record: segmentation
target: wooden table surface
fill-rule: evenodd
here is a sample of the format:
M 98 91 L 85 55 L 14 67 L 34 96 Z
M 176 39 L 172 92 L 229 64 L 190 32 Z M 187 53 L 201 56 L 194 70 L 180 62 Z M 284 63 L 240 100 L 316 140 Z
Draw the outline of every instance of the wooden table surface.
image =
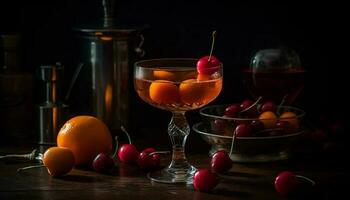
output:
M 146 173 L 141 171 L 134 165 L 119 164 L 114 173 L 107 175 L 100 174 L 88 169 L 74 169 L 66 176 L 59 178 L 54 178 L 49 176 L 45 168 L 41 168 L 33 169 L 17 173 L 17 168 L 34 164 L 26 162 L 0 161 L 0 199 L 66 199 L 151 199 L 149 200 L 157 199 L 205 200 L 214 199 L 287 199 L 333 199 L 342 194 L 349 194 L 346 190 L 347 182 L 349 180 L 348 165 L 340 159 L 333 159 L 309 154 L 304 156 L 299 155 L 288 160 L 268 163 L 259 163 L 241 164 L 235 163 L 232 169 L 226 174 L 220 176 L 221 181 L 217 187 L 210 192 L 206 193 L 202 192 L 196 192 L 191 185 L 177 184 L 163 184 L 151 182 L 146 176 Z M 273 186 L 275 175 L 284 170 L 289 170 L 297 174 L 306 176 L 316 181 L 317 184 L 311 189 L 296 196 L 288 197 L 279 196 Z M 208 167 L 209 158 L 207 154 L 191 154 L 187 156 L 191 163 L 197 167 Z M 0 148 L 0 154 L 12 153 L 19 147 L 9 147 L 7 148 Z M 15 152 L 30 152 L 31 147 L 26 147 Z M 165 166 L 169 161 L 168 158 L 163 158 L 161 164 Z

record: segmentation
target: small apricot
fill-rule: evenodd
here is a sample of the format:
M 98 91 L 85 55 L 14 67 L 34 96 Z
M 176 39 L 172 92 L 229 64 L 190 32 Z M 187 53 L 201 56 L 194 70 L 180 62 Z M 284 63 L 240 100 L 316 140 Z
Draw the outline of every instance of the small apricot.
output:
M 66 174 L 71 171 L 75 164 L 75 160 L 73 152 L 69 149 L 64 147 L 52 147 L 48 149 L 44 152 L 43 159 L 43 163 L 46 168 L 47 168 L 48 172 L 51 176 L 60 176 Z
M 277 117 L 274 112 L 268 111 L 264 111 L 266 112 L 261 113 L 259 117 L 259 120 L 264 124 L 264 128 L 267 129 L 275 128 L 275 125 L 277 121 Z
M 181 83 L 179 89 L 181 100 L 185 103 L 189 104 L 193 104 L 195 103 L 200 104 L 204 103 L 206 95 L 206 89 L 205 84 L 204 82 L 200 82 L 195 79 L 189 79 L 182 82 Z
M 192 79 L 196 79 L 197 77 L 197 72 L 195 71 L 196 72 L 190 71 L 192 72 L 184 72 L 184 74 L 180 77 L 182 77 L 181 80 L 184 81 L 182 80 Z
M 160 104 L 173 104 L 178 102 L 180 97 L 179 92 L 179 90 L 177 86 L 171 82 L 166 80 L 157 80 L 151 83 L 149 90 L 149 95 L 151 99 L 152 100 L 157 103 Z
M 163 80 L 175 81 L 175 77 L 176 78 L 174 73 L 168 71 L 160 70 L 155 70 L 154 72 L 153 70 L 153 75 L 155 79 L 160 80 L 158 79 Z
M 202 74 L 200 72 L 197 76 L 197 80 L 200 81 L 206 81 L 211 79 L 211 75 L 206 74 Z
M 299 128 L 299 121 L 295 113 L 293 112 L 288 111 L 283 113 L 279 116 L 281 122 L 282 121 L 287 121 L 289 124 L 287 131 L 288 133 L 292 133 L 297 131 Z

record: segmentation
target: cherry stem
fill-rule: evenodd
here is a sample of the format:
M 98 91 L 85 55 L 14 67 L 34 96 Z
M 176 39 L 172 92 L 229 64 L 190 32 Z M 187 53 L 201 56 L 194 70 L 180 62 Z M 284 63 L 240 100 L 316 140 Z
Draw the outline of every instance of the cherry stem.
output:
M 32 169 L 37 168 L 45 167 L 45 165 L 36 165 L 34 166 L 29 166 L 21 168 L 18 168 L 17 171 L 18 173 L 24 170 Z
M 128 138 L 129 144 L 132 144 L 130 135 L 129 134 L 123 126 L 121 126 L 121 130 L 126 134 Z
M 284 96 L 281 102 L 278 107 L 278 109 L 276 113 L 280 114 L 278 113 L 280 113 L 281 105 L 282 107 L 285 102 L 288 96 L 288 94 Z
M 25 159 L 34 160 L 36 157 L 37 153 L 37 149 L 34 149 L 31 153 L 27 154 L 12 154 L 1 156 L 0 155 L 0 159 L 11 158 L 21 158 Z
M 151 156 L 157 154 L 168 154 L 172 152 L 169 151 L 154 151 L 156 152 L 152 152 L 147 155 Z
M 233 151 L 233 147 L 236 136 L 236 129 L 233 134 L 232 139 L 231 145 L 230 154 L 228 155 L 231 155 Z
M 113 158 L 117 155 L 118 151 L 119 144 L 118 140 L 118 136 L 115 136 L 115 149 L 113 154 L 112 157 Z
M 315 181 L 307 177 L 300 175 L 295 175 L 296 179 L 297 178 L 303 179 L 309 182 L 313 185 L 317 184 L 316 183 Z
M 209 63 L 210 60 L 213 52 L 215 41 L 216 31 L 215 29 L 212 33 L 212 41 L 211 48 L 208 60 Z
M 260 96 L 252 105 L 245 109 L 239 112 L 241 113 L 245 112 L 249 110 L 255 106 L 262 98 L 262 96 Z

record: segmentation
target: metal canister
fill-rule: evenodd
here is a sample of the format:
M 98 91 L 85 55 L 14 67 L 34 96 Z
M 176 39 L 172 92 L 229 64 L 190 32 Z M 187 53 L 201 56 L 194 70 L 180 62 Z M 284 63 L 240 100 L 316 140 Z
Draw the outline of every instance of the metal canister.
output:
M 80 84 L 83 82 L 83 86 L 80 86 L 79 95 L 84 98 L 78 106 L 82 107 L 84 113 L 93 115 L 101 119 L 112 129 L 118 129 L 122 125 L 127 127 L 129 123 L 129 114 L 130 91 L 132 83 L 132 64 L 138 56 L 142 56 L 143 52 L 141 48 L 143 41 L 140 28 L 129 28 L 118 26 L 114 18 L 114 1 L 110 0 L 103 0 L 104 16 L 100 25 L 91 27 L 85 27 L 76 29 L 80 40 L 80 49 L 81 61 L 83 64 L 82 70 L 79 76 L 82 76 Z

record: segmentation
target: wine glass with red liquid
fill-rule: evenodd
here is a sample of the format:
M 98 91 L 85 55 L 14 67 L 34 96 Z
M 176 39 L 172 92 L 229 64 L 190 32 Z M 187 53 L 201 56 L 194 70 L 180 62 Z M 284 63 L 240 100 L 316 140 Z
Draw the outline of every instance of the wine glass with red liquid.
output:
M 262 96 L 264 100 L 268 100 L 285 105 L 291 105 L 295 100 L 303 89 L 304 87 L 305 70 L 302 66 L 298 55 L 294 50 L 283 48 L 277 48 L 275 49 L 264 49 L 257 52 L 252 59 L 249 67 L 244 69 L 243 74 L 243 81 L 251 95 L 256 99 Z

